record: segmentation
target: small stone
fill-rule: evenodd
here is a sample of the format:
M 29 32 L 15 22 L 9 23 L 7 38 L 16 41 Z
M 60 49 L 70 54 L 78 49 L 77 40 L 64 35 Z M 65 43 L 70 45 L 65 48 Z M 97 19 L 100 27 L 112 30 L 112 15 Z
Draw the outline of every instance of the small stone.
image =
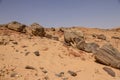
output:
M 46 74 L 47 73 L 49 72 L 46 70 L 41 71 Z
M 35 68 L 31 66 L 28 65 L 24 68 L 26 69 L 30 69 L 35 70 Z
M 12 72 L 10 76 L 12 77 L 15 77 L 19 75 L 17 73 L 13 72 L 13 74 Z
M 68 72 L 70 75 L 75 77 L 76 75 L 77 77 L 77 73 L 69 70 Z
M 19 43 L 17 42 L 11 42 L 16 45 Z
M 103 70 L 107 72 L 110 76 L 115 77 L 115 73 L 112 69 L 107 67 L 103 67 Z
M 31 52 L 26 52 L 25 55 L 26 56 Z
M 60 72 L 59 74 L 54 74 L 59 77 L 63 77 L 64 76 L 64 72 Z
M 39 51 L 35 51 L 34 53 L 36 56 L 40 56 Z

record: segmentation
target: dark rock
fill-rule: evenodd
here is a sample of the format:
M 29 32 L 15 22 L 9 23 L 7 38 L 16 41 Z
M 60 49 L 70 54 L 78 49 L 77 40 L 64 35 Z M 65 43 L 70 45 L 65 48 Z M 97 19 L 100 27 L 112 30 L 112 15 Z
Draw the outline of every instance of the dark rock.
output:
M 35 51 L 34 53 L 36 56 L 40 56 L 40 55 L 39 51 Z
M 45 31 L 43 27 L 37 23 L 33 23 L 30 28 L 33 35 L 43 37 L 45 36 Z
M 77 73 L 73 71 L 71 71 L 69 70 L 68 72 L 70 75 L 75 77 L 76 75 L 77 77 Z
M 25 32 L 25 29 L 26 25 L 20 23 L 15 21 L 12 22 L 7 25 L 7 29 L 8 27 L 9 29 L 14 30 L 20 32 Z
M 24 68 L 26 69 L 37 70 L 33 67 L 28 65 Z
M 96 62 L 98 62 L 109 66 L 113 66 L 112 67 L 120 69 L 120 52 L 115 48 L 111 45 L 110 44 L 107 44 L 103 45 L 98 51 L 97 49 L 97 53 L 95 55 Z
M 49 72 L 46 70 L 41 71 L 46 74 L 47 73 Z
M 106 40 L 106 36 L 102 34 L 98 35 L 97 36 L 98 39 Z
M 15 41 L 11 43 L 13 43 L 13 44 L 17 45 L 19 43 Z
M 26 57 L 29 53 L 30 55 L 30 52 L 26 52 L 25 55 Z
M 110 76 L 115 77 L 116 75 L 114 71 L 110 68 L 106 67 L 103 67 L 103 70 L 107 72 Z

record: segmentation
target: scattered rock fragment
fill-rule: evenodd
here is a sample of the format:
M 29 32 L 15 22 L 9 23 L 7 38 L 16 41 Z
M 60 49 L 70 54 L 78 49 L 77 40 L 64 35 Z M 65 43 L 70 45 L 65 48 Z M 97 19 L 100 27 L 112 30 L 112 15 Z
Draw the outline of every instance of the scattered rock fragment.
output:
M 33 67 L 28 65 L 24 68 L 26 69 L 37 70 Z
M 36 56 L 40 56 L 40 55 L 39 51 L 35 51 L 34 53 Z
M 77 73 L 73 71 L 69 70 L 68 73 L 72 76 L 74 77 L 77 76 Z
M 114 71 L 110 68 L 106 67 L 103 67 L 103 70 L 107 72 L 110 76 L 115 77 L 116 75 Z
M 11 42 L 16 45 L 19 43 L 15 41 Z
M 29 53 L 30 55 L 30 52 L 26 52 L 25 55 L 26 57 Z
M 64 76 L 64 72 L 60 72 L 59 74 L 54 74 L 59 77 L 63 77 Z

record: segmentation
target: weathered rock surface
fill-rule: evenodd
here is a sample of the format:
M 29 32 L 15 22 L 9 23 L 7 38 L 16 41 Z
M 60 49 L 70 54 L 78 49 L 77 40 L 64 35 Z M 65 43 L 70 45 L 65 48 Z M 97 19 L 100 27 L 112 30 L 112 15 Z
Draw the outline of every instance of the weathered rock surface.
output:
M 96 53 L 99 47 L 99 45 L 95 43 L 87 43 L 84 41 L 82 41 L 77 44 L 77 48 L 86 52 L 91 53 Z
M 116 75 L 114 71 L 110 68 L 106 67 L 103 67 L 103 70 L 107 72 L 110 76 L 115 77 Z
M 20 23 L 15 21 L 14 21 L 10 23 L 8 23 L 7 28 L 12 29 L 10 30 L 14 30 L 20 32 L 25 32 L 25 29 L 26 25 Z
M 33 35 L 43 37 L 45 36 L 45 32 L 43 27 L 37 23 L 33 23 L 30 28 L 31 31 Z
M 95 57 L 96 61 L 109 66 L 113 66 L 112 67 L 120 69 L 120 52 L 115 48 L 111 45 L 110 44 L 106 44 L 104 45 L 99 49 L 95 55 Z
M 76 46 L 76 44 L 84 39 L 84 36 L 82 32 L 80 31 L 65 31 L 64 34 L 64 41 L 70 45 L 72 45 Z

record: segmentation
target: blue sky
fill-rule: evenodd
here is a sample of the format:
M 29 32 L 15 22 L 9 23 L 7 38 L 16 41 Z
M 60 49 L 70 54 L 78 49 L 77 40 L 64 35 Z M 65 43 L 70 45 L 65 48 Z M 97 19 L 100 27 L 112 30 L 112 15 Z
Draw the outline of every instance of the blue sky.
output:
M 62 27 L 80 26 L 90 27 L 105 28 L 110 28 L 118 26 L 120 26 L 120 0 L 0 0 L 0 24 L 7 23 L 12 21 L 16 21 L 29 25 L 33 23 L 34 22 L 36 22 L 46 27 L 59 27 L 64 26 Z

